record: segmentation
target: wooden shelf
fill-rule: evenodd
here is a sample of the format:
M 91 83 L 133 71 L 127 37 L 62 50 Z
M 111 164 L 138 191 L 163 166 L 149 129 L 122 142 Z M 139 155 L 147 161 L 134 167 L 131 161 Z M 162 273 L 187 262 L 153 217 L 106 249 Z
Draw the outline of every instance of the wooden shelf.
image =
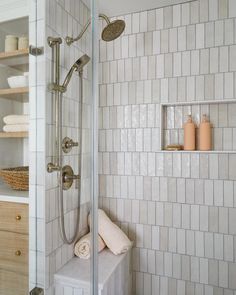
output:
M 28 132 L 0 132 L 0 138 L 27 138 L 28 136 Z
M 26 70 L 26 66 L 28 65 L 29 61 L 29 49 L 20 49 L 22 50 L 18 50 L 10 52 L 0 52 L 0 64 L 5 65 L 11 67 L 17 68 L 22 68 L 22 66 L 24 66 L 24 70 Z
M 19 88 L 12 88 L 0 89 L 0 97 L 7 98 L 19 101 L 20 99 L 20 101 L 24 100 L 28 100 L 29 87 L 21 87 Z
M 18 50 L 9 52 L 0 52 L 0 61 L 8 59 L 15 57 L 19 57 L 28 56 L 29 54 L 29 49 L 20 49 L 22 50 Z

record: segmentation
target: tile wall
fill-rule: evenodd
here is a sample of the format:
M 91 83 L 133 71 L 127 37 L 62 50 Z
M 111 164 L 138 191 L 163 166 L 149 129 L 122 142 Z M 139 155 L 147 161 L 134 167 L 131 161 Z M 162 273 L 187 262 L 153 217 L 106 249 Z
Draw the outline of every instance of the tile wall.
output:
M 159 107 L 161 102 L 177 102 L 201 100 L 236 99 L 236 0 L 198 0 L 183 4 L 121 16 L 127 24 L 124 35 L 113 42 L 106 43 L 100 40 L 100 82 L 99 163 L 100 205 L 121 227 L 134 242 L 133 255 L 133 294 L 142 295 L 194 294 L 217 295 L 236 295 L 236 232 L 235 228 L 236 216 L 236 153 L 181 153 L 161 152 L 159 140 L 160 136 L 160 120 Z M 218 107 L 214 112 L 218 122 L 225 121 L 224 127 L 235 119 L 235 113 L 228 110 L 223 116 Z M 235 151 L 233 130 L 222 135 L 220 143 L 230 145 L 230 149 Z

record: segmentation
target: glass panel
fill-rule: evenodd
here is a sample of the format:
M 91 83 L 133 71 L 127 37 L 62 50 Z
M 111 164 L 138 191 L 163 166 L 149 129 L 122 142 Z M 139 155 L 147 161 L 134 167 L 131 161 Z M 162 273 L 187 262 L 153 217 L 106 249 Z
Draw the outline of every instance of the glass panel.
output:
M 1 1 L 0 6 L 0 150 L 1 154 L 0 161 L 0 255 L 0 294 L 8 295 L 19 294 L 25 295 L 37 284 L 36 269 L 36 257 L 37 241 L 36 237 L 37 197 L 37 186 L 36 173 L 37 167 L 36 148 L 37 144 L 36 135 L 36 122 L 37 106 L 36 101 L 37 91 L 35 57 L 29 55 L 29 43 L 37 46 L 37 1 Z
M 47 294 L 52 294 L 55 288 L 57 294 L 63 293 L 65 288 L 69 288 L 72 293 L 81 292 L 88 294 L 91 289 L 89 285 L 91 273 L 90 260 L 83 260 L 74 256 L 74 244 L 83 236 L 89 232 L 88 217 L 91 207 L 92 181 L 92 167 L 93 163 L 92 152 L 92 108 L 91 91 L 92 85 L 91 38 L 91 26 L 85 31 L 82 38 L 70 44 L 66 43 L 66 37 L 77 37 L 82 29 L 90 19 L 90 8 L 81 1 L 65 1 L 51 0 L 46 2 L 45 53 L 46 63 L 45 67 L 46 75 L 46 106 L 45 110 L 46 126 L 46 152 L 45 156 L 48 172 L 46 172 L 45 197 L 45 262 L 45 283 L 44 287 Z M 66 281 L 71 278 L 75 281 L 74 287 L 68 286 Z M 78 269 L 76 273 L 71 271 L 71 264 Z M 85 283 L 81 287 L 81 280 Z M 56 283 L 60 275 L 60 281 Z

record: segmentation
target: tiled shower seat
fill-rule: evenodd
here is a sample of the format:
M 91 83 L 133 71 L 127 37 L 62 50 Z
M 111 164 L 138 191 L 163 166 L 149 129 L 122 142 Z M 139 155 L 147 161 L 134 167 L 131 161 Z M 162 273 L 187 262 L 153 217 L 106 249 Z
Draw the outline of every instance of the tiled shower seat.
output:
M 130 263 L 131 251 L 121 255 L 116 256 L 111 253 L 107 248 L 99 254 L 99 267 L 98 275 L 99 291 L 99 295 L 130 295 L 131 293 L 132 274 L 131 272 Z M 91 277 L 90 266 L 90 260 L 85 260 L 75 257 L 70 261 L 58 272 L 54 275 L 55 291 L 55 295 L 90 295 L 90 281 Z

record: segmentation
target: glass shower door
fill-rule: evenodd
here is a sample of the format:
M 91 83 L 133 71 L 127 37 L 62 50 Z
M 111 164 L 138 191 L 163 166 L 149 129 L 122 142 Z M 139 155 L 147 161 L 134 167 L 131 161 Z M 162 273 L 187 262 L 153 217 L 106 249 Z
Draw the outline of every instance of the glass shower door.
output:
M 37 271 L 37 261 L 38 253 L 37 236 L 38 224 L 37 195 L 38 191 L 37 166 L 38 161 L 37 152 L 37 94 L 37 52 L 38 40 L 37 31 L 38 19 L 37 1 L 1 1 L 0 6 L 0 119 L 0 149 L 1 153 L 0 162 L 0 275 L 0 295 L 26 295 L 38 284 Z

